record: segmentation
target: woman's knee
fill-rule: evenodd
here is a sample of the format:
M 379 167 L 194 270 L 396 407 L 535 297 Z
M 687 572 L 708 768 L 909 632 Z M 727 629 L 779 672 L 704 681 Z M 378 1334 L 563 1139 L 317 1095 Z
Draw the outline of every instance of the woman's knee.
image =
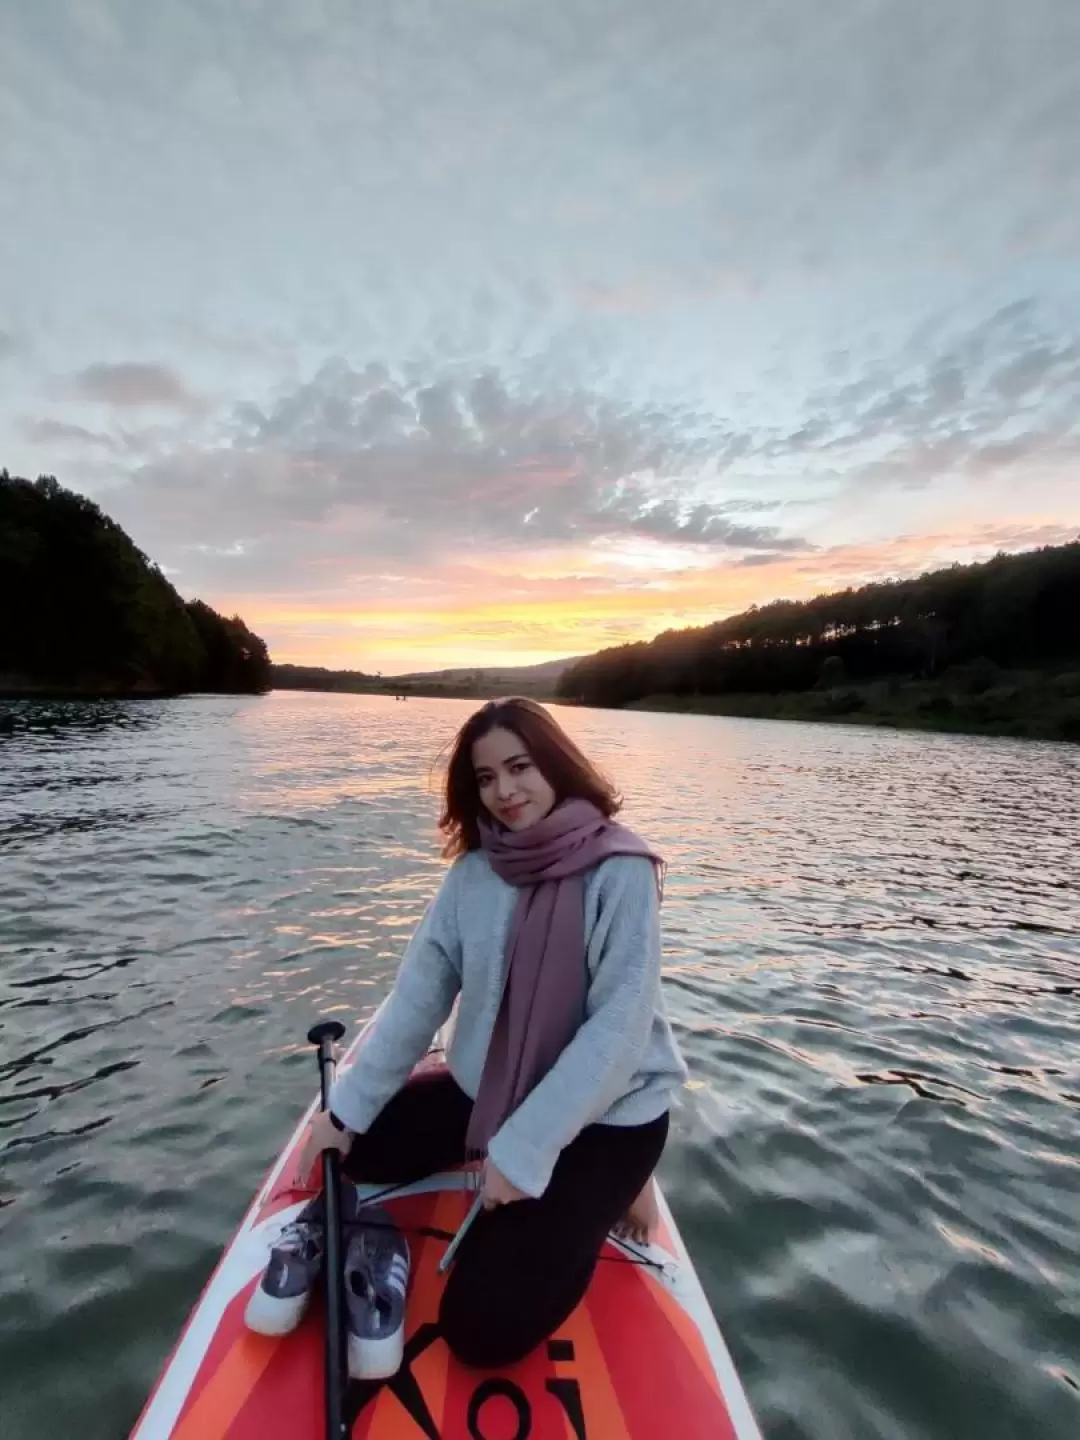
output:
M 440 1308 L 440 1331 L 453 1356 L 463 1365 L 479 1369 L 497 1369 L 511 1365 L 522 1359 L 545 1338 L 529 1321 L 519 1300 L 515 1305 L 509 1296 L 486 1297 L 476 1294 L 467 1294 L 464 1287 L 447 1286 Z
M 472 1368 L 497 1369 L 517 1363 L 556 1332 L 584 1296 L 594 1265 L 556 1267 L 545 1286 L 534 1275 L 515 1284 L 512 1267 L 497 1275 L 483 1268 L 464 1265 L 452 1272 L 440 1303 L 440 1331 L 456 1360 Z

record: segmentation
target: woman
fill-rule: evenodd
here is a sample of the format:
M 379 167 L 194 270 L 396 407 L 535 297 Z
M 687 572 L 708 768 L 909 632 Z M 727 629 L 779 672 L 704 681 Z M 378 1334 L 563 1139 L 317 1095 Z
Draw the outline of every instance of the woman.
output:
M 686 1074 L 661 1004 L 659 906 L 662 862 L 637 835 L 612 820 L 620 804 L 615 792 L 543 707 L 527 698 L 485 704 L 458 732 L 449 761 L 441 827 L 452 864 L 410 943 L 390 994 L 378 1011 L 351 1068 L 341 1074 L 330 1095 L 330 1111 L 314 1120 L 305 1165 L 325 1148 L 338 1147 L 352 1180 L 382 1183 L 405 1182 L 482 1156 L 483 1212 L 462 1241 L 441 1301 L 440 1324 L 446 1342 L 462 1363 L 496 1368 L 520 1359 L 558 1327 L 584 1296 L 606 1236 L 612 1228 L 646 1241 L 657 1219 L 651 1175 L 666 1142 L 670 1096 Z M 391 1344 L 354 1355 L 353 1373 L 380 1374 L 400 1361 L 407 1248 L 399 1235 L 375 1232 L 361 1284 L 347 1271 L 349 1302 L 375 1294 L 380 1263 Z M 446 1068 L 410 1075 L 459 1000 Z

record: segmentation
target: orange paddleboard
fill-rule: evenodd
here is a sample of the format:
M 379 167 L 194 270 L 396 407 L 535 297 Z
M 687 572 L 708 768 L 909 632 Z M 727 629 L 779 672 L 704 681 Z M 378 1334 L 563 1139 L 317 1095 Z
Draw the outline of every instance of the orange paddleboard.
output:
M 683 1440 L 762 1440 L 744 1391 L 669 1210 L 661 1197 L 662 1227 L 655 1243 L 643 1250 L 609 1238 L 584 1301 L 547 1342 L 518 1364 L 498 1373 L 469 1370 L 453 1360 L 439 1334 L 437 1317 L 442 1285 L 436 1266 L 472 1199 L 464 1173 L 453 1171 L 404 1187 L 381 1199 L 408 1236 L 412 1258 L 404 1365 L 393 1379 L 376 1382 L 350 1382 L 346 1398 L 352 1440 Z M 294 1132 L 206 1287 L 133 1430 L 131 1440 L 324 1440 L 322 1295 L 317 1296 L 297 1331 L 274 1340 L 247 1332 L 243 1311 L 281 1227 L 295 1217 L 307 1199 L 295 1173 L 314 1103 Z M 359 1190 L 383 1197 L 386 1187 L 367 1186 Z

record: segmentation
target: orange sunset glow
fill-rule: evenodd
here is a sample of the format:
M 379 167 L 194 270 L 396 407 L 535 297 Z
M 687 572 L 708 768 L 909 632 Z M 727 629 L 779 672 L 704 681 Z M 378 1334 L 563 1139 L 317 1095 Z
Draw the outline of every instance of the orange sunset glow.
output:
M 671 570 L 645 577 L 551 573 L 551 567 L 536 567 L 533 575 L 495 572 L 483 578 L 463 566 L 427 577 L 423 593 L 408 599 L 388 597 L 360 608 L 315 602 L 299 605 L 287 596 L 229 596 L 229 605 L 245 613 L 256 613 L 281 662 L 376 670 L 389 674 L 465 666 L 496 668 L 529 665 L 650 638 L 665 630 L 703 625 L 774 598 L 805 599 L 822 592 L 886 578 L 905 578 L 951 562 L 987 559 L 1001 549 L 1063 543 L 1075 538 L 1080 525 L 1017 524 L 985 527 L 972 534 L 944 533 L 905 537 L 875 545 L 850 545 L 752 567 Z M 475 593 L 494 589 L 504 598 L 479 602 Z

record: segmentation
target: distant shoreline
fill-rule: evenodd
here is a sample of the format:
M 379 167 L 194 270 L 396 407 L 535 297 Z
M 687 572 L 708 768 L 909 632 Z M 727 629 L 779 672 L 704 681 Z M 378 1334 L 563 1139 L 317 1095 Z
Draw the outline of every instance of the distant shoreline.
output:
M 834 689 L 775 694 L 734 693 L 723 695 L 653 694 L 620 706 L 593 705 L 589 708 L 851 725 L 950 734 L 966 734 L 1080 744 L 1080 671 L 1055 674 L 1030 673 L 1002 675 L 1002 682 L 978 693 L 967 693 L 946 681 L 891 680 Z M 396 689 L 384 680 L 371 684 L 295 684 L 271 687 L 273 691 L 376 695 L 390 700 L 420 698 L 467 700 L 478 704 L 511 693 L 526 693 L 543 704 L 577 707 L 583 702 L 555 695 L 550 685 L 519 685 L 515 688 L 432 682 L 407 682 Z M 221 691 L 172 692 L 146 687 L 129 688 L 51 685 L 0 675 L 0 701 L 30 700 L 162 699 Z
M 1080 671 L 1056 675 L 1032 674 L 1003 676 L 1003 682 L 980 693 L 966 693 L 942 681 L 880 681 L 860 686 L 783 694 L 651 695 L 621 707 L 632 710 L 851 725 L 941 733 L 982 735 L 1080 744 Z
M 394 698 L 443 698 L 473 700 L 480 704 L 512 694 L 528 696 L 543 703 L 568 703 L 559 700 L 550 684 L 538 685 L 519 680 L 502 684 L 497 683 L 497 678 L 491 682 L 480 686 L 450 682 L 403 681 L 396 686 L 388 681 L 381 681 L 371 684 L 357 682 L 333 684 L 306 683 L 272 684 L 270 689 L 277 692 L 302 691 L 314 693 L 365 694 Z
M 377 695 L 386 698 L 446 698 L 474 700 L 479 704 L 510 694 L 525 694 L 544 703 L 567 704 L 555 696 L 550 686 L 543 687 L 526 684 L 478 689 L 463 685 L 411 682 L 396 688 L 387 684 L 305 684 L 271 685 L 269 690 L 280 693 L 299 691 L 308 693 L 363 694 Z M 82 699 L 162 699 L 199 694 L 250 693 L 254 692 L 222 692 L 207 690 L 172 690 L 146 685 L 123 687 L 116 684 L 87 682 L 45 682 L 0 675 L 0 701 L 27 699 L 75 700 Z

